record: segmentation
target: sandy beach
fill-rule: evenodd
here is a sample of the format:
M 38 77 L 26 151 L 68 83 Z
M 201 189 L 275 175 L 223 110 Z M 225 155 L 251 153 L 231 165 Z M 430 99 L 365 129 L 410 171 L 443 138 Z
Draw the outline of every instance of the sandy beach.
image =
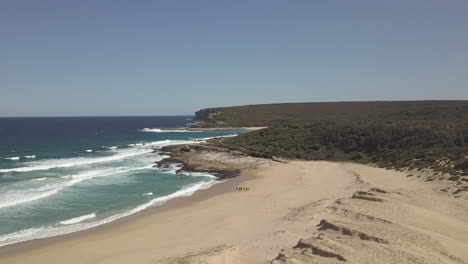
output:
M 242 172 L 243 178 L 234 178 L 188 197 L 168 202 L 169 209 L 150 213 L 92 231 L 69 236 L 55 241 L 24 246 L 14 245 L 0 251 L 0 263 L 178 263 L 341 263 L 345 261 L 349 263 L 468 263 L 468 204 L 464 196 L 456 198 L 439 191 L 436 183 L 422 181 L 405 173 L 349 163 L 292 161 L 287 163 L 280 163 Z M 237 191 L 236 187 L 246 187 L 249 191 Z
M 0 0 L 0 264 L 468 264 L 468 1 L 122 1 Z

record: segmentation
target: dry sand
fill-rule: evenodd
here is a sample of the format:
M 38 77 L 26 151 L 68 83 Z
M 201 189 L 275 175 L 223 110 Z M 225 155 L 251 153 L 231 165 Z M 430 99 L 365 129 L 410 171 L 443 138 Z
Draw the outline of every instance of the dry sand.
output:
M 227 189 L 224 194 L 198 199 L 196 194 L 192 197 L 179 200 L 175 208 L 141 216 L 125 222 L 51 242 L 8 253 L 0 253 L 0 263 L 48 263 L 237 263 L 456 263 L 468 263 L 468 203 L 465 196 L 455 198 L 437 190 L 438 186 L 433 182 L 426 183 L 400 172 L 347 163 L 293 161 L 243 172 L 250 177 L 245 181 L 233 179 L 204 192 L 208 193 L 222 187 Z M 238 186 L 248 187 L 249 191 L 235 191 Z

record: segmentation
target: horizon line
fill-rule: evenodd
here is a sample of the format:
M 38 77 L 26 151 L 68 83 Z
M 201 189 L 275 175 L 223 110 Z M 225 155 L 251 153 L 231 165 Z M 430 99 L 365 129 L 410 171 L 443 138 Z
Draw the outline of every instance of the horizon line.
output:
M 74 115 L 66 116 L 68 115 L 58 116 L 0 116 L 0 120 L 2 118 L 75 118 L 96 117 L 190 117 L 195 115 L 193 114 L 189 115 Z

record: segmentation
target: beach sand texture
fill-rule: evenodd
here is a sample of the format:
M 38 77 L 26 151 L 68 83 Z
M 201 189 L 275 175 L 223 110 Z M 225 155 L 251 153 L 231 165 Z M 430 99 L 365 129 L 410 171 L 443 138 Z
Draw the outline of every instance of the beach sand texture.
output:
M 293 161 L 242 172 L 246 180 L 240 181 L 234 179 L 173 202 L 172 209 L 144 215 L 113 225 L 27 248 L 0 253 L 0 263 L 10 264 L 25 263 L 114 263 L 286 263 L 468 263 L 468 205 L 466 197 L 454 198 L 440 191 L 434 182 L 425 182 L 408 176 L 404 173 L 357 164 L 315 161 Z M 223 193 L 215 196 L 209 194 L 223 188 Z M 236 187 L 246 187 L 249 191 L 236 191 Z

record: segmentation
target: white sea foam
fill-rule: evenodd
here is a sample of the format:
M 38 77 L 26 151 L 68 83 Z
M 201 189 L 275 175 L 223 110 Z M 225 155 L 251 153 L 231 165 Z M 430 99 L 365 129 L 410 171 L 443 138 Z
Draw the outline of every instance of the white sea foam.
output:
M 146 132 L 159 133 L 174 133 L 183 132 L 181 133 L 188 132 L 203 132 L 201 131 L 193 131 L 181 128 L 182 129 L 170 129 L 152 128 L 144 128 L 138 131 L 142 132 Z
M 155 147 L 162 147 L 172 145 L 191 144 L 196 144 L 205 142 L 208 140 L 218 138 L 224 138 L 237 136 L 239 134 L 229 134 L 227 135 L 217 136 L 202 138 L 193 139 L 189 140 L 166 140 L 151 142 L 145 144 L 146 146 Z M 138 144 L 131 144 L 128 146 L 132 145 L 135 146 Z
M 193 172 L 181 171 L 180 174 L 181 174 L 193 177 L 205 177 L 212 178 L 216 179 L 217 177 L 216 176 L 209 173 L 203 172 Z
M 66 175 L 59 178 L 67 180 L 63 182 L 54 184 L 48 184 L 39 188 L 13 192 L 7 192 L 0 195 L 0 208 L 12 206 L 45 198 L 55 194 L 63 188 L 72 186 L 83 181 L 97 177 L 101 177 L 129 172 L 135 170 L 151 168 L 151 164 L 143 167 L 133 168 L 124 167 L 87 171 L 73 175 Z M 118 160 L 134 156 L 152 152 L 151 148 L 160 147 L 176 144 L 182 144 L 199 143 L 210 138 L 205 138 L 200 141 L 188 140 L 168 140 L 152 142 L 146 145 L 149 147 L 139 147 L 126 149 L 113 156 L 96 158 L 74 158 L 43 161 L 29 162 L 27 167 L 23 167 L 10 169 L 1 169 L 0 172 L 22 172 L 42 170 L 47 170 L 53 168 L 61 168 L 77 166 L 102 162 L 106 162 Z M 207 177 L 216 178 L 214 175 L 207 174 L 188 172 L 183 173 L 195 177 Z M 161 160 L 167 156 L 160 155 L 151 159 Z M 174 172 L 179 169 L 177 166 L 169 169 Z
M 117 146 L 113 146 L 109 147 L 103 146 L 102 148 L 109 150 L 116 150 L 118 147 Z
M 41 177 L 43 178 L 39 178 L 31 179 L 35 181 L 41 181 L 49 179 L 46 177 Z
M 84 151 L 88 153 L 94 152 L 93 151 L 92 149 L 88 149 Z
M 176 174 L 176 172 L 182 168 L 183 164 L 179 163 L 174 163 L 172 164 L 168 164 L 163 167 L 159 168 L 159 172 L 160 171 L 164 173 Z
M 62 225 L 69 225 L 79 223 L 85 220 L 95 218 L 96 216 L 96 214 L 92 213 L 93 214 L 89 214 L 81 216 L 67 220 L 59 222 Z
M 46 191 L 28 191 L 28 194 L 22 193 L 7 193 L 1 196 L 0 208 L 3 208 L 13 206 L 24 203 L 33 201 L 47 197 L 52 195 L 58 192 L 61 188 L 56 188 Z
M 218 181 L 210 181 L 208 182 L 201 182 L 188 186 L 187 187 L 168 195 L 160 197 L 155 198 L 148 202 L 144 204 L 140 205 L 133 209 L 125 213 L 121 214 L 119 218 L 138 212 L 147 208 L 154 205 L 160 205 L 166 202 L 171 199 L 178 197 L 190 196 L 191 195 L 198 190 L 205 189 L 209 188 L 211 186 L 217 182 Z
M 157 141 L 148 143 L 149 146 L 167 146 L 173 144 L 178 144 L 175 142 L 180 142 L 181 140 L 164 140 L 160 141 Z
M 40 238 L 75 232 L 81 230 L 104 224 L 135 213 L 152 206 L 161 204 L 173 198 L 183 196 L 188 196 L 192 194 L 197 190 L 207 188 L 218 181 L 211 180 L 189 186 L 169 195 L 155 198 L 128 211 L 99 220 L 57 225 L 46 227 L 28 229 L 0 236 L 0 246 L 36 238 Z M 125 148 L 116 150 L 114 155 L 106 157 L 88 158 L 76 158 L 36 161 L 28 162 L 26 167 L 0 170 L 0 172 L 4 172 L 17 171 L 15 172 L 42 170 L 47 170 L 51 168 L 61 168 L 77 166 L 102 162 L 106 162 L 118 160 L 138 155 L 152 152 L 152 149 L 175 144 L 181 144 L 200 143 L 215 137 L 192 140 L 167 140 L 148 143 L 145 146 L 132 144 L 130 148 Z M 72 186 L 80 182 L 97 177 L 101 177 L 123 173 L 143 168 L 151 168 L 153 164 L 148 164 L 147 166 L 138 168 L 131 168 L 125 167 L 88 171 L 78 174 L 61 176 L 61 181 L 51 184 L 48 180 L 46 185 L 34 190 L 30 189 L 14 192 L 0 194 L 0 208 L 20 204 L 45 198 L 55 194 L 67 187 Z M 189 172 L 189 176 L 200 177 L 216 177 L 212 175 L 208 176 L 202 176 L 196 173 L 191 175 Z M 153 158 L 163 159 L 166 156 L 158 156 Z M 222 137 L 235 136 L 233 135 L 228 135 Z M 64 221 L 71 221 L 72 219 Z
M 77 174 L 72 175 L 68 175 L 60 177 L 62 179 L 68 179 L 65 181 L 53 184 L 48 184 L 35 189 L 29 189 L 18 191 L 12 191 L 0 194 L 0 208 L 8 207 L 17 205 L 42 199 L 53 195 L 57 193 L 65 187 L 69 187 L 87 180 L 98 177 L 104 177 L 127 173 L 133 171 L 152 168 L 150 164 L 145 166 L 132 168 L 124 167 L 112 168 L 89 171 Z M 42 180 L 40 178 L 35 180 Z
M 149 196 L 153 195 L 153 192 L 147 192 L 149 193 L 144 193 L 143 196 Z
M 63 234 L 71 233 L 87 229 L 111 222 L 116 220 L 136 213 L 152 206 L 162 204 L 171 199 L 178 197 L 189 196 L 198 190 L 206 189 L 219 181 L 210 181 L 208 182 L 203 182 L 188 186 L 174 193 L 164 196 L 155 198 L 144 204 L 138 206 L 128 211 L 105 218 L 100 220 L 89 222 L 66 225 L 53 226 L 27 229 L 12 233 L 3 235 L 0 236 L 0 246 L 2 246 L 14 243 L 35 239 L 55 236 Z
M 147 143 L 147 147 L 148 146 L 155 148 L 161 148 L 165 146 L 173 145 L 188 144 L 194 144 L 198 143 L 205 142 L 203 138 L 202 140 L 198 141 L 194 140 L 167 140 L 151 142 Z
M 193 177 L 205 177 L 210 178 L 217 179 L 218 177 L 212 174 L 205 172 L 196 172 L 184 171 L 180 171 L 183 165 L 182 163 L 174 163 L 172 164 L 168 164 L 163 167 L 159 168 L 159 171 L 164 173 L 173 174 L 179 174 L 188 176 Z
M 6 160 L 14 160 L 15 161 L 21 159 L 18 157 L 9 157 L 7 158 L 3 158 Z
M 13 172 L 25 172 L 34 171 L 47 170 L 55 168 L 61 168 L 72 167 L 91 164 L 98 163 L 114 161 L 124 159 L 130 157 L 147 153 L 149 153 L 153 150 L 149 149 L 137 148 L 138 149 L 133 148 L 122 151 L 114 155 L 105 157 L 87 158 L 80 157 L 80 158 L 54 159 L 52 160 L 36 161 L 25 163 L 29 166 L 24 167 L 5 169 L 0 169 L 0 173 Z
M 223 138 L 234 137 L 238 135 L 239 134 L 230 134 L 226 135 L 218 136 L 203 138 L 203 140 L 206 140 L 218 138 Z
M 239 134 L 231 134 L 227 135 L 217 136 L 203 138 L 199 138 L 190 140 L 168 140 L 153 142 L 152 142 L 147 145 L 154 146 L 162 146 L 160 147 L 172 145 L 193 144 L 198 144 L 206 142 L 207 140 L 219 138 L 225 138 L 237 136 Z
M 90 171 L 78 174 L 73 175 L 69 175 L 69 178 L 65 178 L 71 180 L 63 182 L 58 186 L 62 187 L 69 187 L 87 180 L 99 177 L 103 177 L 112 176 L 119 174 L 123 174 L 139 170 L 147 169 L 151 168 L 151 165 L 146 165 L 144 166 L 131 168 L 127 167 L 110 168 Z
M 28 156 L 24 156 L 24 158 L 29 159 L 35 159 L 36 157 L 36 155 L 26 155 Z

